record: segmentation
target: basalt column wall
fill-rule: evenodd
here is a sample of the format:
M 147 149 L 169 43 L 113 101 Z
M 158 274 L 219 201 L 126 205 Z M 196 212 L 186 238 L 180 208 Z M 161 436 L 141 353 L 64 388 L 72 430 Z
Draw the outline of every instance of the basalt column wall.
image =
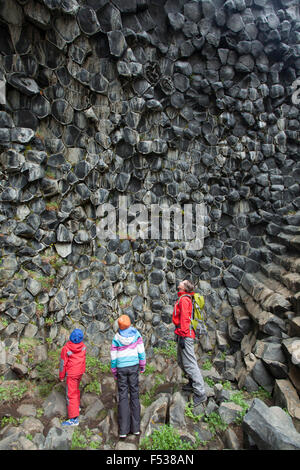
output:
M 274 388 L 274 380 L 293 376 L 293 383 L 299 391 L 299 337 L 300 235 L 299 150 L 300 16 L 298 0 L 39 0 L 0 0 L 0 251 L 0 298 L 1 363 L 4 374 L 13 360 L 19 339 L 25 336 L 62 346 L 74 324 L 84 329 L 90 352 L 97 355 L 105 342 L 111 340 L 115 320 L 122 312 L 130 315 L 144 336 L 148 351 L 174 337 L 171 318 L 178 280 L 190 277 L 205 296 L 209 337 L 201 340 L 202 352 L 215 351 L 215 366 L 230 380 L 239 380 L 240 386 Z M 120 197 L 126 198 L 129 222 L 136 218 L 131 205 L 139 204 L 150 212 L 152 205 L 164 206 L 181 205 L 183 216 L 185 204 L 205 206 L 204 241 L 200 249 L 193 249 L 176 236 L 174 221 L 168 238 L 134 237 L 118 228 L 114 239 L 99 238 L 100 209 L 104 203 L 118 210 Z

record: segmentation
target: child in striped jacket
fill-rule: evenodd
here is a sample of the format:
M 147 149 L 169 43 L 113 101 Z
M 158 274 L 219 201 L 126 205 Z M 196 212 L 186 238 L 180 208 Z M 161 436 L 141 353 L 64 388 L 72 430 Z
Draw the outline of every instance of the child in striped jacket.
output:
M 118 390 L 118 412 L 119 434 L 120 438 L 125 438 L 130 432 L 136 435 L 140 434 L 140 413 L 139 390 L 139 372 L 143 373 L 145 371 L 146 359 L 143 340 L 139 332 L 131 324 L 130 318 L 126 315 L 122 315 L 118 320 L 119 329 L 113 339 L 111 347 L 111 370 L 117 382 Z

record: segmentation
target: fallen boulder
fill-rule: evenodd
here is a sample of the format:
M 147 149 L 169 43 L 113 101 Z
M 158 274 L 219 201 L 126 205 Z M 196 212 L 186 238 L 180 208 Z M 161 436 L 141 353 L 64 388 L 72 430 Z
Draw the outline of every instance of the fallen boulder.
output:
M 243 420 L 243 430 L 251 439 L 260 450 L 300 450 L 300 433 L 297 432 L 294 426 L 292 419 L 287 413 L 277 406 L 268 407 L 265 403 L 258 399 L 254 399 L 250 408 Z

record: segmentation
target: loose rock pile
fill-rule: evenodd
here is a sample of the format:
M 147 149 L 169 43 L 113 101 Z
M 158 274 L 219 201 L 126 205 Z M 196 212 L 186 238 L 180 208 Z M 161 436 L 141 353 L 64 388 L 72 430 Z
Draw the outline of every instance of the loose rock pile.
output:
M 110 374 L 97 372 L 100 393 L 91 392 L 88 387 L 91 382 L 91 368 L 84 376 L 82 383 L 80 421 L 79 428 L 65 428 L 60 425 L 67 413 L 65 393 L 61 385 L 55 385 L 45 398 L 41 397 L 32 385 L 38 379 L 31 379 L 31 386 L 16 403 L 7 402 L 0 407 L 0 449 L 39 450 L 101 449 L 106 450 L 135 450 L 144 449 L 146 437 L 151 438 L 153 432 L 166 425 L 175 430 L 180 436 L 182 441 L 189 442 L 197 450 L 246 449 L 254 449 L 291 450 L 300 448 L 300 435 L 297 431 L 290 416 L 278 406 L 274 406 L 270 397 L 255 398 L 254 394 L 243 392 L 243 397 L 235 385 L 228 387 L 228 382 L 212 367 L 203 370 L 208 401 L 199 407 L 195 417 L 191 412 L 189 393 L 181 391 L 182 376 L 174 359 L 167 359 L 158 353 L 148 367 L 151 372 L 140 377 L 140 397 L 142 405 L 141 433 L 139 437 L 130 435 L 124 440 L 118 439 L 117 411 L 117 398 L 115 382 Z M 1 390 L 20 386 L 21 382 L 26 389 L 26 380 L 6 381 L 1 384 Z M 31 377 L 37 376 L 33 368 Z M 93 369 L 93 377 L 97 370 Z

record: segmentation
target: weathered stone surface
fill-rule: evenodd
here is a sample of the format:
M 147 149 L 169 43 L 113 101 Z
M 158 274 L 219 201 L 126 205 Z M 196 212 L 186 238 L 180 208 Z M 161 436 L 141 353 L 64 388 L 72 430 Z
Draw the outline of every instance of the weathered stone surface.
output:
M 284 351 L 287 353 L 290 358 L 292 363 L 299 367 L 300 367 L 300 340 L 297 338 L 292 338 L 284 340 L 283 341 L 282 343 Z
M 27 77 L 25 77 L 21 74 L 15 73 L 8 76 L 7 80 L 9 84 L 16 88 L 21 92 L 29 96 L 35 95 L 39 93 L 39 88 L 37 84 L 34 79 Z
M 275 381 L 274 394 L 274 401 L 276 405 L 288 410 L 290 416 L 298 421 L 298 427 L 295 427 L 299 433 L 300 413 L 300 409 L 299 398 L 296 390 L 292 384 L 289 380 L 282 379 Z
M 62 99 L 61 100 L 57 100 L 53 102 L 51 109 L 52 113 L 56 120 L 65 125 L 70 124 L 73 118 L 73 108 L 69 105 L 67 101 L 66 101 Z
M 82 6 L 79 10 L 77 16 L 77 20 L 80 27 L 83 32 L 88 35 L 92 35 L 97 33 L 100 29 L 100 24 L 97 17 L 95 10 L 87 5 L 86 6 Z
M 141 436 L 150 436 L 154 429 L 156 429 L 165 422 L 166 414 L 169 401 L 168 396 L 162 396 L 152 403 L 151 407 L 148 407 L 141 421 Z
M 43 403 L 44 412 L 45 416 L 50 417 L 59 416 L 63 417 L 67 416 L 66 403 L 65 397 L 60 393 L 54 390 L 45 400 Z
M 125 51 L 127 47 L 126 41 L 122 32 L 117 30 L 115 31 L 108 32 L 108 37 L 110 52 L 113 56 L 120 57 L 122 56 Z
M 75 428 L 73 427 L 70 428 L 52 427 L 49 431 L 46 437 L 44 447 L 45 450 L 70 450 L 71 446 L 72 438 L 73 433 Z
M 252 404 L 245 417 L 243 423 L 243 429 L 251 438 L 260 450 L 295 450 L 300 448 L 300 435 L 296 430 L 290 417 L 280 408 L 276 406 L 272 407 L 267 407 L 260 399 L 254 399 Z
M 234 422 L 240 417 L 243 410 L 242 407 L 234 403 L 222 403 L 218 410 L 220 416 L 225 423 L 229 424 Z
M 173 396 L 172 402 L 170 403 L 169 416 L 170 424 L 171 426 L 181 428 L 185 426 L 185 419 L 184 414 L 185 410 L 186 402 L 184 398 L 180 392 L 176 392 Z

